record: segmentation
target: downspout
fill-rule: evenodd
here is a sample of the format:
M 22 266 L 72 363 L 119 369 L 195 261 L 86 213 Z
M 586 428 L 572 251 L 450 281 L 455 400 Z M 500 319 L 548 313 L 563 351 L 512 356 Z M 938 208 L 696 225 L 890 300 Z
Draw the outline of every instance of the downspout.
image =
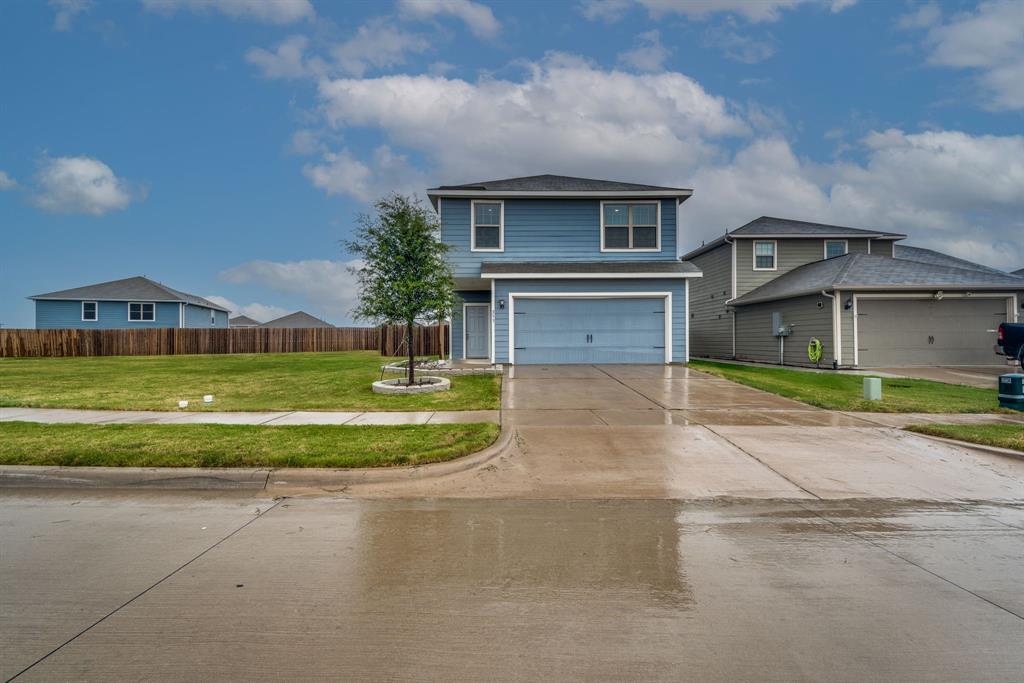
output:
M 184 329 L 184 321 L 185 317 L 184 310 L 185 305 L 184 302 L 179 302 L 179 329 Z
M 832 317 L 833 339 L 833 349 L 834 353 L 833 364 L 833 369 L 837 369 L 841 359 L 840 343 L 839 336 L 841 333 L 841 328 L 837 328 L 836 319 L 837 321 L 837 313 L 836 309 L 837 303 L 837 296 L 830 294 L 825 290 L 821 290 L 821 294 L 826 297 L 832 299 Z

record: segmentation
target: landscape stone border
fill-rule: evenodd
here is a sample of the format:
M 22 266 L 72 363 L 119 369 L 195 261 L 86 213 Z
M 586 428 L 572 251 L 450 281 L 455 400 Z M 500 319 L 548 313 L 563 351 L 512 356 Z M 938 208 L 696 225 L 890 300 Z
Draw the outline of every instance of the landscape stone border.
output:
M 499 364 L 494 365 L 486 365 L 462 367 L 440 366 L 435 366 L 425 367 L 421 369 L 417 367 L 417 371 L 428 372 L 432 375 L 503 375 L 503 366 Z M 386 372 L 407 373 L 407 361 L 402 361 L 385 365 L 381 369 Z
M 397 394 L 406 395 L 431 393 L 450 390 L 451 386 L 450 380 L 444 377 L 424 376 L 420 378 L 421 383 L 415 383 L 411 385 L 402 384 L 407 378 L 395 378 L 377 381 L 373 382 L 372 389 L 374 393 L 387 394 Z

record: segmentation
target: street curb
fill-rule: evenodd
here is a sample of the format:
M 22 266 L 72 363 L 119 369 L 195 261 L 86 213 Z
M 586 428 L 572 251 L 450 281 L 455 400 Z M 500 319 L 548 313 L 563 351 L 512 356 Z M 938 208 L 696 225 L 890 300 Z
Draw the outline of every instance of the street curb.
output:
M 421 480 L 444 476 L 474 468 L 502 454 L 512 442 L 514 430 L 507 426 L 502 429 L 494 443 L 479 451 L 450 461 L 407 467 L 329 469 L 317 468 L 181 468 L 0 466 L 0 488 L 75 489 L 238 490 L 270 491 L 298 488 L 317 488 L 342 490 L 351 485 Z
M 986 453 L 1020 459 L 1024 459 L 1024 452 L 1010 449 L 969 442 L 912 431 L 906 428 L 901 428 L 900 431 L 920 437 L 944 443 L 974 450 L 978 450 Z

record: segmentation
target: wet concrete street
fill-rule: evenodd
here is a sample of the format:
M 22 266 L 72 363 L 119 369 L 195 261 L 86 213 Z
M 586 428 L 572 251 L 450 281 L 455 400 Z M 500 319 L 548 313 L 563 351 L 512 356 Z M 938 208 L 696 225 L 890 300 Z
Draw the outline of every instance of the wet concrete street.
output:
M 1024 649 L 1024 459 L 929 440 L 888 426 L 896 421 L 817 410 L 680 367 L 521 368 L 505 382 L 502 419 L 515 433 L 507 450 L 479 466 L 445 476 L 329 489 L 303 486 L 294 472 L 274 471 L 264 491 L 121 491 L 0 488 L 0 677 L 22 680 L 249 680 L 274 679 L 412 680 L 1021 681 Z
M 938 504 L 886 501 L 718 501 L 364 500 L 318 497 L 278 501 L 178 493 L 47 493 L 26 491 L 6 494 L 0 502 L 3 588 L 0 609 L 3 677 L 28 669 L 18 680 L 202 679 L 491 680 L 1018 680 L 1024 667 L 1024 507 L 1013 504 Z

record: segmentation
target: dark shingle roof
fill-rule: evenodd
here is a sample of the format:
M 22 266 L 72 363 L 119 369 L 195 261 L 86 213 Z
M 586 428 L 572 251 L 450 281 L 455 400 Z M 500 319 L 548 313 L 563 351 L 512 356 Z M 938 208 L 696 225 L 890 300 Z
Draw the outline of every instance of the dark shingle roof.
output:
M 586 262 L 582 261 L 562 262 L 482 262 L 481 267 L 481 274 L 484 278 L 490 275 L 513 274 L 559 274 L 563 273 L 578 274 L 638 274 L 663 273 L 667 275 L 680 274 L 698 274 L 702 272 L 692 263 L 675 260 L 651 261 Z
M 1012 274 L 1019 277 L 1024 277 L 1024 268 L 1019 269 L 1011 272 L 1011 274 Z
M 176 290 L 142 276 L 128 278 L 32 296 L 28 298 L 35 300 L 85 300 L 182 302 L 192 305 L 201 306 L 227 312 L 227 309 L 201 297 Z
M 897 244 L 894 247 L 894 257 L 909 260 L 936 265 L 943 265 L 958 268 L 1000 274 L 1005 274 L 1003 271 L 955 257 L 944 253 L 929 249 Z
M 625 192 L 650 191 L 690 192 L 683 188 L 679 188 L 593 179 L 547 174 L 478 182 L 459 185 L 444 185 L 429 189 L 428 193 L 442 192 L 446 190 L 475 190 L 493 192 Z
M 827 290 L 890 289 L 974 289 L 1020 288 L 1020 279 L 1008 274 L 924 263 L 907 259 L 857 253 L 815 262 L 794 269 L 736 299 L 733 304 L 741 305 L 791 297 Z
M 229 319 L 229 327 L 253 327 L 261 325 L 261 323 L 250 317 L 243 315 L 237 316 Z
M 261 327 L 282 328 L 310 328 L 312 327 L 329 328 L 334 326 L 303 311 L 298 311 L 267 322 L 260 325 Z

